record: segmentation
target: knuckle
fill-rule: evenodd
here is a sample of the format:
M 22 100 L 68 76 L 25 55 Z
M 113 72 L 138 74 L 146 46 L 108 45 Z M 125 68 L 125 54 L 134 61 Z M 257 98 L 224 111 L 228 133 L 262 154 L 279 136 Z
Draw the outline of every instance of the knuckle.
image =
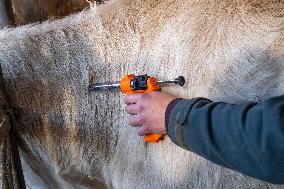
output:
M 136 126 L 135 123 L 135 122 L 132 118 L 131 120 L 130 118 L 129 123 L 131 126 Z
M 132 114 L 131 107 L 130 106 L 126 106 L 125 109 L 125 110 L 128 114 Z
M 143 130 L 141 129 L 139 129 L 138 128 L 137 133 L 139 136 L 144 136 L 145 135 Z M 140 127 L 142 128 L 144 126 Z
M 137 126 L 142 124 L 141 118 L 142 116 L 137 115 L 135 116 L 129 120 L 129 124 L 132 126 Z
M 141 115 L 140 117 L 139 115 L 139 121 L 141 124 L 145 123 L 145 117 Z
M 126 112 L 129 113 L 129 106 L 126 106 L 125 109 Z
M 124 97 L 124 103 L 127 104 L 128 104 L 129 100 L 129 95 L 128 95 Z
M 144 126 L 146 125 L 142 125 L 137 131 L 137 133 L 139 136 L 143 136 L 147 134 L 147 127 Z
M 147 99 L 148 94 L 147 93 L 143 93 L 142 95 L 141 93 L 140 99 L 143 100 Z
M 138 112 L 142 112 L 144 109 L 144 105 L 143 104 L 139 104 L 137 107 Z

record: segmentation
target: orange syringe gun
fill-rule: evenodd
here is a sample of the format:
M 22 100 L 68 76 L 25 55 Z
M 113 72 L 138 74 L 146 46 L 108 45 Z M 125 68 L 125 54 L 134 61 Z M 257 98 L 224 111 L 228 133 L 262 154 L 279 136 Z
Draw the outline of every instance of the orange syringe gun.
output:
M 160 85 L 165 84 L 173 83 L 175 84 L 179 84 L 180 86 L 184 86 L 185 80 L 183 76 L 179 76 L 179 77 L 173 80 L 165 81 L 158 81 L 156 78 L 145 75 L 140 75 L 136 76 L 133 74 L 129 74 L 131 75 L 126 75 L 121 81 L 113 82 L 101 83 L 97 83 L 90 85 L 89 90 L 91 91 L 106 90 L 118 88 L 119 89 L 124 93 L 128 94 L 143 93 L 147 92 L 146 93 L 154 91 L 160 91 Z M 149 134 L 147 134 L 144 139 L 146 143 L 152 142 L 157 143 L 162 139 L 163 139 L 164 135 L 157 134 L 153 133 Z

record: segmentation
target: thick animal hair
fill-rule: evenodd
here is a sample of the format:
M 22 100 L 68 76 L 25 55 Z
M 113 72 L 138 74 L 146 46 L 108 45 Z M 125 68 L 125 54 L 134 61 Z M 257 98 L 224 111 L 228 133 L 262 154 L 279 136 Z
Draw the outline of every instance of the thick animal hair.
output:
M 192 153 L 175 146 L 168 137 L 158 144 L 144 144 L 143 138 L 137 136 L 135 128 L 128 127 L 129 116 L 124 112 L 123 95 L 114 91 L 92 93 L 88 91 L 88 85 L 94 82 L 116 81 L 129 73 L 139 74 L 144 73 L 163 79 L 172 79 L 181 74 L 186 77 L 186 85 L 182 87 L 166 87 L 162 90 L 184 98 L 203 96 L 213 100 L 234 103 L 240 103 L 248 101 L 260 101 L 271 96 L 281 95 L 284 91 L 284 36 L 284 1 L 268 0 L 191 0 L 187 1 L 169 0 L 158 1 L 120 0 L 112 0 L 98 7 L 94 5 L 88 10 L 57 20 L 7 29 L 0 31 L 0 61 L 7 90 L 8 102 L 14 107 L 21 142 L 20 147 L 26 181 L 30 188 L 198 188 L 284 188 L 283 186 L 270 184 L 238 173 L 214 164 Z

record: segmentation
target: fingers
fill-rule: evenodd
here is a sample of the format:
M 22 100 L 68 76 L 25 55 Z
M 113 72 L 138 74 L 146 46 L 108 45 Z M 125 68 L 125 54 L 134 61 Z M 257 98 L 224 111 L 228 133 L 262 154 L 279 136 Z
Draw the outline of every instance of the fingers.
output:
M 137 103 L 137 101 L 141 98 L 143 94 L 130 94 L 132 95 L 128 95 L 124 97 L 124 103 L 127 104 L 133 104 Z
M 131 119 L 130 119 L 129 123 L 131 126 L 138 127 L 137 132 L 137 133 L 139 136 L 143 136 L 149 133 L 148 129 L 144 124 L 143 126 L 144 122 L 144 117 L 140 115 L 137 115 L 135 116 Z
M 130 119 L 129 124 L 132 126 L 136 127 L 142 125 L 143 125 L 144 121 L 144 117 L 140 115 L 135 115 L 137 116 L 132 116 L 134 117 Z
M 125 108 L 125 110 L 128 114 L 133 115 L 139 114 L 143 109 L 143 106 L 135 104 L 129 104 L 131 105 L 127 105 Z
M 124 101 L 125 105 L 126 103 L 127 105 L 125 108 L 125 109 L 128 114 L 135 115 L 129 120 L 129 124 L 132 126 L 137 127 L 137 133 L 139 136 L 143 136 L 149 133 L 149 129 L 148 128 L 145 124 L 146 122 L 144 117 L 145 105 L 144 101 L 148 98 L 145 98 L 148 96 L 145 96 L 150 94 L 140 93 L 142 94 L 133 94 L 125 96 Z
M 143 136 L 149 133 L 147 127 L 143 126 L 142 126 L 138 128 L 137 133 L 139 136 Z

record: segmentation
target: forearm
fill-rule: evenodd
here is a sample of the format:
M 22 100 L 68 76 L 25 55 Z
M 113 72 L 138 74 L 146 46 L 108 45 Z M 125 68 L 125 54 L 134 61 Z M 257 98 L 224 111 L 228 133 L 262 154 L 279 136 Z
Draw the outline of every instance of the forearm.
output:
M 249 103 L 241 105 L 234 105 L 230 104 L 213 102 L 207 99 L 200 98 L 180 101 L 172 108 L 167 128 L 168 134 L 173 142 L 184 148 L 202 156 L 211 161 L 218 164 L 241 172 L 248 175 L 268 181 L 276 183 L 284 183 L 284 125 L 282 109 L 284 110 L 284 96 L 270 99 L 261 104 Z

